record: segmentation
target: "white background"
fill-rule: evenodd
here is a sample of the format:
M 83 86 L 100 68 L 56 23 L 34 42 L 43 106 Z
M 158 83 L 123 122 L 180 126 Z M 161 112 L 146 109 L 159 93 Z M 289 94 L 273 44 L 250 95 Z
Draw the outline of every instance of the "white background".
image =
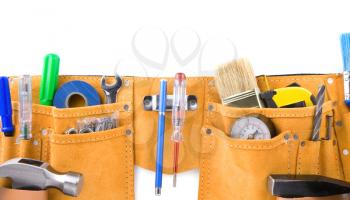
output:
M 168 1 L 162 0 L 130 1 L 78 0 L 72 1 L 34 0 L 10 1 L 0 0 L 0 75 L 40 74 L 42 69 L 42 60 L 44 55 L 51 52 L 59 54 L 61 58 L 61 74 L 104 74 L 111 75 L 116 71 L 123 75 L 154 76 L 173 76 L 176 71 L 183 71 L 190 75 L 204 75 L 211 74 L 216 65 L 228 61 L 236 56 L 232 43 L 235 44 L 239 56 L 246 57 L 250 59 L 257 74 L 314 73 L 342 72 L 342 64 L 339 41 L 339 34 L 350 30 L 350 6 L 349 1 L 334 0 L 330 1 L 314 0 L 263 0 L 252 1 L 246 0 L 232 1 L 194 1 L 184 0 Z M 135 181 L 136 199 L 197 199 L 198 187 L 198 172 L 194 171 L 181 174 L 178 178 L 178 189 L 171 188 L 171 176 L 165 176 L 162 197 L 154 197 L 154 173 L 136 167 Z M 174 50 L 183 58 L 193 53 L 192 58 L 188 63 L 180 64 L 174 55 Z M 141 55 L 154 62 L 161 63 L 157 68 L 135 54 Z M 174 35 L 173 46 L 170 41 Z

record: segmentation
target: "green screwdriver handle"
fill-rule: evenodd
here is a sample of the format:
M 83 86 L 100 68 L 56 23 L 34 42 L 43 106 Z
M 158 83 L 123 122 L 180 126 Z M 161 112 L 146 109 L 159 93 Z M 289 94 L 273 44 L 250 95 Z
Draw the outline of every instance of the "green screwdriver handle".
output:
M 49 54 L 45 56 L 44 61 L 44 66 L 43 71 L 40 88 L 40 103 L 41 105 L 52 106 L 53 104 L 53 100 L 58 83 L 59 75 L 59 70 L 60 60 L 59 56 L 58 56 L 54 54 Z

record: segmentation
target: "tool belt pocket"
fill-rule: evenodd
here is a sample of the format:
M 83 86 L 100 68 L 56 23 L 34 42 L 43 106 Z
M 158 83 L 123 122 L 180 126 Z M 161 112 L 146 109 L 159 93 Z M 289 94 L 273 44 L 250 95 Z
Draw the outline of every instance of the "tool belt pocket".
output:
M 84 191 L 80 194 L 79 199 L 91 199 L 91 197 L 98 199 L 133 199 L 133 171 L 134 161 L 133 138 L 134 133 L 132 119 L 133 113 L 131 104 L 127 102 L 118 102 L 118 103 L 78 108 L 58 109 L 53 108 L 54 124 L 54 132 L 48 136 L 48 148 L 49 156 L 48 160 L 52 167 L 60 171 L 77 171 L 84 174 Z M 103 131 L 87 133 L 66 134 L 68 128 L 76 127 L 76 122 L 80 119 L 95 117 L 100 117 L 109 116 L 114 113 L 118 113 L 118 124 L 117 128 Z M 49 193 L 51 199 L 70 199 L 59 192 L 51 189 Z
M 19 126 L 15 126 L 14 137 L 4 137 L 2 134 L 0 138 L 1 142 L 1 161 L 3 162 L 16 157 L 23 157 L 35 159 L 39 160 L 43 159 L 42 155 L 43 155 L 42 146 L 43 148 L 43 139 L 45 135 L 49 133 L 53 124 L 52 110 L 50 107 L 42 106 L 37 104 L 33 104 L 33 118 L 31 138 L 27 140 L 20 139 L 20 133 Z M 19 118 L 18 113 L 18 102 L 13 102 L 13 110 L 14 118 L 17 119 Z
M 268 192 L 267 181 L 267 177 L 272 174 L 318 174 L 339 179 L 343 179 L 343 175 L 336 138 L 333 127 L 331 139 L 326 140 L 310 141 L 315 107 L 270 109 L 271 108 L 239 108 L 227 107 L 217 103 L 208 103 L 206 110 L 206 114 L 205 125 L 202 130 L 200 166 L 200 182 L 199 199 L 276 199 Z M 229 137 L 232 133 L 232 125 L 241 117 L 250 114 L 256 114 L 265 116 L 271 120 L 275 128 L 276 135 L 270 139 L 256 140 L 246 140 Z M 325 138 L 327 133 L 326 118 L 327 115 L 333 115 L 334 103 L 328 100 L 323 106 L 322 122 L 320 132 L 320 138 Z
M 211 126 L 205 126 L 202 131 L 202 140 L 200 168 L 200 178 L 199 199 L 268 199 L 272 198 L 267 191 L 267 184 L 266 179 L 268 175 L 274 172 L 276 173 L 289 174 L 293 173 L 295 162 L 293 162 L 297 154 L 298 142 L 292 139 L 292 134 L 288 131 L 280 134 L 276 137 L 270 140 L 238 140 L 230 138 L 222 131 Z

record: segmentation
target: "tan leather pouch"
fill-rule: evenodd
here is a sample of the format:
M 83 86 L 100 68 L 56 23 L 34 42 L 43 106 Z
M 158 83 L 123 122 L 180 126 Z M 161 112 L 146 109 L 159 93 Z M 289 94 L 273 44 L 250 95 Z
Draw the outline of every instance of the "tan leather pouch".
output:
M 0 188 L 0 199 L 3 200 L 48 200 L 48 190 L 36 191 L 18 190 L 5 188 Z
M 38 105 L 39 101 L 39 89 L 40 77 L 33 77 L 33 138 L 30 140 L 18 140 L 19 133 L 17 93 L 18 95 L 18 83 L 15 78 L 11 85 L 14 113 L 14 119 L 16 130 L 14 137 L 1 137 L 1 161 L 3 162 L 14 157 L 25 157 L 37 159 L 47 162 L 57 171 L 62 172 L 75 171 L 83 174 L 84 178 L 84 183 L 82 191 L 76 199 L 82 200 L 99 199 L 134 199 L 134 157 L 133 142 L 134 138 L 133 117 L 133 81 L 129 78 L 124 79 L 124 87 L 120 90 L 117 103 L 86 107 L 59 109 L 49 106 L 44 106 Z M 78 120 L 86 118 L 95 117 L 110 116 L 116 112 L 119 120 L 119 127 L 114 129 L 110 130 L 87 134 L 66 135 L 65 131 L 70 128 L 75 127 Z M 101 87 L 99 86 L 101 77 L 89 77 L 65 76 L 60 78 L 60 85 L 71 80 L 82 80 L 87 82 L 97 89 L 104 103 L 104 96 Z M 72 199 L 56 189 L 49 189 L 49 199 Z M 3 180 L 2 185 L 10 186 L 7 181 Z
M 202 130 L 199 199 L 257 199 L 262 200 L 277 199 L 268 193 L 267 178 L 270 174 L 316 174 L 344 180 L 344 174 L 339 150 L 336 131 L 332 127 L 332 135 L 330 140 L 310 141 L 315 107 L 297 108 L 280 108 L 276 109 L 266 108 L 235 108 L 223 106 L 218 99 L 212 98 L 214 100 L 206 105 L 205 124 Z M 233 123 L 240 117 L 249 114 L 261 114 L 272 120 L 277 132 L 277 136 L 269 140 L 244 140 L 229 138 Z M 258 78 L 259 87 L 263 90 L 284 87 L 294 82 L 316 93 L 318 85 L 325 84 L 328 92 L 332 92 L 333 82 L 329 85 L 328 78 L 335 79 L 337 77 L 317 76 L 276 76 L 272 77 L 262 77 Z M 327 94 L 323 109 L 320 138 L 324 138 L 326 134 L 326 115 L 334 116 L 333 124 L 339 118 L 336 116 L 337 104 L 332 95 Z M 212 96 L 217 97 L 214 90 Z
M 295 82 L 316 94 L 319 84 L 325 84 L 327 89 L 326 99 L 323 109 L 321 132 L 321 139 L 325 136 L 326 130 L 325 115 L 333 116 L 332 136 L 330 140 L 310 141 L 314 111 L 314 107 L 286 109 L 260 109 L 250 108 L 242 109 L 222 106 L 212 77 L 188 77 L 187 95 L 196 95 L 199 109 L 187 112 L 184 133 L 184 141 L 180 147 L 179 172 L 200 168 L 200 178 L 199 199 L 207 200 L 218 199 L 252 199 L 256 200 L 275 199 L 267 191 L 267 176 L 275 173 L 298 174 L 318 174 L 350 181 L 350 157 L 346 154 L 350 148 L 350 126 L 346 122 L 350 120 L 349 109 L 343 104 L 343 83 L 341 74 L 330 74 L 328 75 L 299 75 L 258 77 L 257 81 L 262 91 L 286 86 Z M 11 82 L 11 92 L 14 110 L 14 120 L 16 127 L 15 138 L 0 137 L 0 158 L 2 162 L 14 157 L 28 157 L 48 162 L 57 170 L 62 172 L 73 171 L 82 173 L 86 180 L 81 194 L 75 200 L 97 199 L 134 199 L 134 164 L 154 171 L 156 150 L 158 113 L 154 111 L 145 111 L 143 107 L 143 97 L 150 95 L 158 95 L 160 78 L 130 77 L 123 77 L 123 85 L 118 94 L 118 103 L 88 107 L 61 109 L 39 105 L 39 93 L 40 77 L 36 75 L 33 79 L 33 139 L 26 141 L 18 141 L 18 84 L 15 78 Z M 270 140 L 250 141 L 229 138 L 232 125 L 239 117 L 250 113 L 261 114 L 271 119 L 275 126 L 278 135 Z M 77 119 L 110 115 L 118 111 L 121 125 L 116 129 L 90 134 L 67 135 L 63 132 L 76 125 Z M 166 123 L 164 157 L 164 173 L 172 174 L 173 148 L 171 140 L 172 127 L 171 122 L 171 112 L 166 112 Z M 59 86 L 71 80 L 84 80 L 96 88 L 104 103 L 104 95 L 100 85 L 101 76 L 60 76 Z M 49 199 L 72 199 L 57 190 L 49 189 Z M 168 95 L 173 93 L 173 78 L 168 78 Z M 9 186 L 7 181 L 0 184 Z M 108 77 L 109 81 L 114 77 Z

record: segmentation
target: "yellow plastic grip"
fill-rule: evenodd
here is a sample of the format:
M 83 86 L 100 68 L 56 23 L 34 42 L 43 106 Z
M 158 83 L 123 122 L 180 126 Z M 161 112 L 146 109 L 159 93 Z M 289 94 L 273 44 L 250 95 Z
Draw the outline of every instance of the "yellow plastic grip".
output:
M 297 102 L 301 102 L 304 101 L 307 107 L 309 106 L 313 106 L 314 104 L 312 100 L 312 98 L 313 94 L 308 90 L 304 88 L 300 87 L 284 87 L 286 88 L 281 88 L 273 90 L 277 93 L 272 97 L 272 98 L 275 103 L 276 103 L 277 107 L 283 107 Z

